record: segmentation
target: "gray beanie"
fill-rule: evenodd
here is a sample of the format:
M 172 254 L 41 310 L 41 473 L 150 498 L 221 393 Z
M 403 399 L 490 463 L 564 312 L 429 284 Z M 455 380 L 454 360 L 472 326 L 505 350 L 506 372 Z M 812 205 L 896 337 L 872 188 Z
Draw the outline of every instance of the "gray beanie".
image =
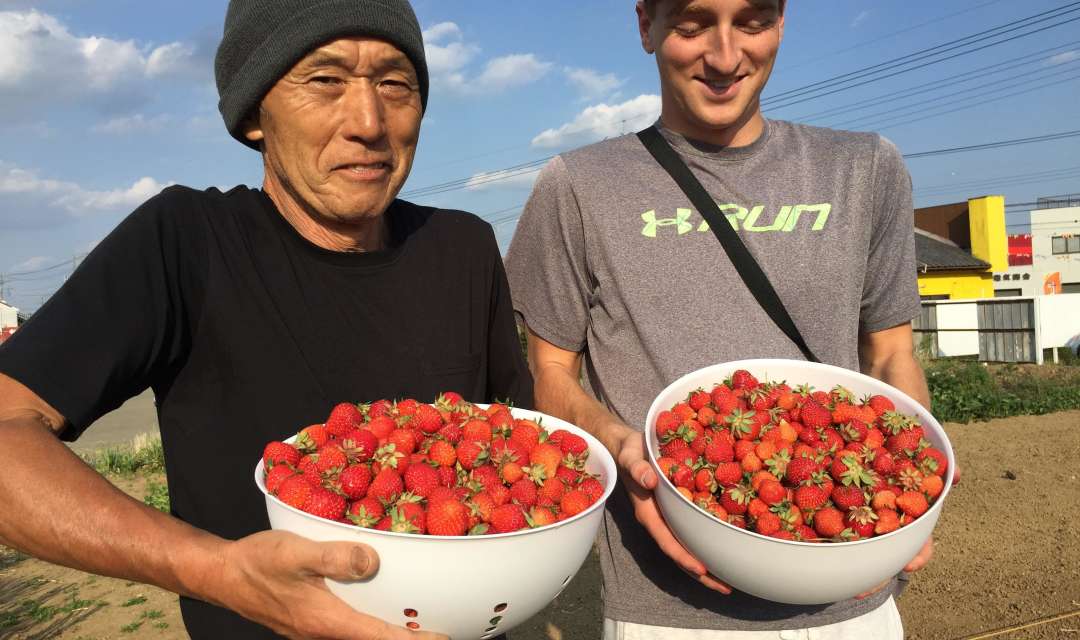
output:
M 246 139 L 241 128 L 246 118 L 278 80 L 304 56 L 317 47 L 335 39 L 350 36 L 368 36 L 388 41 L 402 51 L 410 60 L 415 68 L 419 82 L 422 105 L 426 109 L 429 82 L 421 31 L 415 13 L 407 0 L 230 0 L 225 21 L 224 35 L 216 53 L 215 72 L 220 101 L 219 110 L 231 135 L 244 144 L 257 150 L 259 146 Z

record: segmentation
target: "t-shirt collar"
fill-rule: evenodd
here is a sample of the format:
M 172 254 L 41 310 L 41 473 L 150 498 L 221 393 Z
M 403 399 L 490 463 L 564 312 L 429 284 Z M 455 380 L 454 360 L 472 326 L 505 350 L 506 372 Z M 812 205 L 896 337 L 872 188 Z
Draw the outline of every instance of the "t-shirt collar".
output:
M 737 147 L 729 147 L 691 139 L 664 127 L 659 117 L 654 124 L 661 134 L 679 153 L 723 161 L 736 161 L 748 158 L 758 153 L 767 143 L 771 133 L 772 125 L 768 119 L 763 119 L 763 127 L 762 134 L 754 141 L 748 145 Z

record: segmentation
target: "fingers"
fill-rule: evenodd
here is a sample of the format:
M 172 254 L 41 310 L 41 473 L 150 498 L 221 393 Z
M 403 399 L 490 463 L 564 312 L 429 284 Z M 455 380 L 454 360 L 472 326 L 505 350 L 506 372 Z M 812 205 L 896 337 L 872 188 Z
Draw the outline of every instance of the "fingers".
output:
M 320 613 L 315 621 L 315 627 L 309 631 L 308 637 L 321 638 L 330 638 L 344 640 L 448 640 L 446 636 L 424 631 L 413 631 L 358 612 L 330 593 L 326 590 L 323 596 L 308 599 L 307 609 Z M 320 602 L 324 597 L 326 602 Z
M 917 555 L 904 567 L 904 571 L 909 572 L 914 572 L 923 568 L 929 561 L 933 555 L 933 538 L 930 537 Z
M 664 553 L 683 569 L 692 574 L 697 578 L 706 574 L 706 567 L 685 549 L 667 526 L 651 496 L 631 493 L 631 499 L 634 503 L 635 514 L 637 519 L 653 538 Z
M 877 593 L 887 586 L 891 581 L 891 579 L 885 581 L 871 589 L 854 597 L 858 600 L 864 599 Z
M 369 545 L 347 542 L 317 542 L 301 540 L 297 542 L 296 558 L 299 567 L 313 574 L 341 581 L 354 581 L 370 578 L 378 571 L 379 563 L 378 555 Z
M 645 454 L 645 439 L 643 433 L 633 432 L 625 438 L 620 449 L 618 459 L 619 466 L 640 486 L 651 491 L 655 487 L 658 481 L 657 475 Z
M 694 574 L 688 571 L 685 568 L 679 567 L 688 575 L 708 588 L 726 595 L 730 595 L 732 591 L 731 587 L 708 573 L 701 575 Z
M 958 462 L 954 462 L 952 481 L 954 485 L 960 483 L 961 473 L 960 466 Z

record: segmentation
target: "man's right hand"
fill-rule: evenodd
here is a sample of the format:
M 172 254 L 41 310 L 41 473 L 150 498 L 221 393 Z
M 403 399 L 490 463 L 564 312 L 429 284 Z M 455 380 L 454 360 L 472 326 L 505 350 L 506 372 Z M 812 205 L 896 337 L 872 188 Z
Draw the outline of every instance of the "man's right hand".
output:
M 284 636 L 295 639 L 362 640 L 436 640 L 445 636 L 405 629 L 356 611 L 329 591 L 323 578 L 347 582 L 371 578 L 379 569 L 379 558 L 372 548 L 364 544 L 348 542 L 316 542 L 285 531 L 263 531 L 226 544 L 219 572 L 208 586 L 208 598 Z
M 730 587 L 709 574 L 703 563 L 695 557 L 680 543 L 666 523 L 655 500 L 653 492 L 659 480 L 655 471 L 645 454 L 645 435 L 624 426 L 626 433 L 620 439 L 616 459 L 624 485 L 628 490 L 636 518 L 656 542 L 661 550 L 683 570 L 708 588 L 726 594 L 732 593 Z

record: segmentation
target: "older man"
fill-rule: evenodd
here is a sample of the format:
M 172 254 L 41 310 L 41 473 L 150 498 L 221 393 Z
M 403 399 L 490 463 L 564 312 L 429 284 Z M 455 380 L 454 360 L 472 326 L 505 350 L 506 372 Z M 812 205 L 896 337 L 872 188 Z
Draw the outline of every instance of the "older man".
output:
M 145 203 L 104 240 L 67 283 L 0 352 L 0 542 L 55 563 L 161 586 L 180 594 L 184 621 L 192 638 L 372 638 L 427 637 L 357 613 L 329 593 L 322 578 L 346 580 L 368 577 L 379 569 L 375 550 L 354 543 L 316 543 L 282 532 L 269 532 L 263 502 L 250 477 L 264 444 L 321 419 L 337 401 L 409 396 L 428 400 L 447 389 L 473 400 L 510 399 L 520 407 L 531 404 L 531 379 L 521 355 L 500 258 L 491 228 L 473 215 L 419 206 L 395 199 L 411 168 L 429 88 L 420 29 L 407 0 L 232 0 L 216 65 L 221 111 L 230 134 L 262 154 L 265 176 L 262 190 L 238 187 L 227 192 L 172 187 Z M 171 518 L 126 497 L 79 460 L 56 438 L 73 439 L 100 416 L 150 386 L 156 395 L 173 511 Z

